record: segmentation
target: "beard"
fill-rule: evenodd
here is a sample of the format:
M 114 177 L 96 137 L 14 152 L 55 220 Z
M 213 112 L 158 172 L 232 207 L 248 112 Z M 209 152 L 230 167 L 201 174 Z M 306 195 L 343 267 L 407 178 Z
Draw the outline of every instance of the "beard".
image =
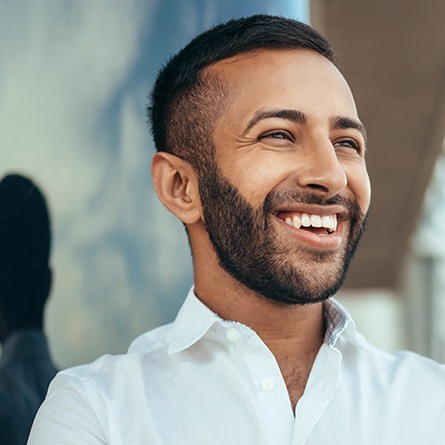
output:
M 220 266 L 238 281 L 261 296 L 275 302 L 301 305 L 325 301 L 337 292 L 345 280 L 349 266 L 366 224 L 366 215 L 362 213 L 356 201 L 338 195 L 326 200 L 317 195 L 287 190 L 277 190 L 269 193 L 261 207 L 255 209 L 220 172 L 216 165 L 214 165 L 198 178 L 205 225 L 210 240 L 217 255 Z M 348 239 L 337 252 L 324 252 L 313 249 L 301 247 L 297 249 L 279 238 L 276 230 L 272 225 L 273 217 L 271 210 L 279 205 L 291 203 L 329 205 L 340 204 L 347 208 L 350 221 Z

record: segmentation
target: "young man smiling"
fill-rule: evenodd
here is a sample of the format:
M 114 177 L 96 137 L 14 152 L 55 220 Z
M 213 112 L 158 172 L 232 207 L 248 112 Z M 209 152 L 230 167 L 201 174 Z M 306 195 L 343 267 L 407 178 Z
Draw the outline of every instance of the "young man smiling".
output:
M 349 315 L 332 297 L 341 285 L 365 224 L 370 198 L 370 186 L 365 162 L 366 136 L 347 83 L 335 65 L 332 49 L 323 37 L 305 24 L 274 16 L 255 16 L 222 24 L 194 39 L 163 68 L 156 82 L 149 111 L 157 151 L 152 162 L 153 184 L 162 203 L 186 225 L 193 257 L 195 283 L 174 323 L 140 336 L 123 357 L 103 357 L 91 365 L 62 372 L 56 379 L 34 425 L 29 444 L 299 444 L 436 444 L 445 431 L 445 368 L 411 353 L 389 354 L 374 349 L 357 333 Z

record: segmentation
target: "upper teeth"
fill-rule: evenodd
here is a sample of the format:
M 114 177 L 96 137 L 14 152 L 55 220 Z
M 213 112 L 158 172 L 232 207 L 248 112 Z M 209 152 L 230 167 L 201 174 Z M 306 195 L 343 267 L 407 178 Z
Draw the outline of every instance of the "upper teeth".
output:
M 306 213 L 296 213 L 291 217 L 286 217 L 285 221 L 287 224 L 297 228 L 304 227 L 311 227 L 319 228 L 323 227 L 333 232 L 337 229 L 337 214 L 329 215 L 310 215 Z

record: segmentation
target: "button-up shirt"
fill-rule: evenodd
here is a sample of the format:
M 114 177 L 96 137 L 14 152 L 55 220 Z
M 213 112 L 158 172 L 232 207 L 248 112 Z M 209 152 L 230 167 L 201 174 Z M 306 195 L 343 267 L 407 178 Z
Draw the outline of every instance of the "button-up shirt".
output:
M 126 355 L 102 357 L 91 365 L 77 367 L 60 373 L 52 383 L 49 395 L 39 412 L 30 437 L 29 445 L 82 444 L 149 445 L 224 445 L 231 444 L 254 445 L 310 445 L 333 444 L 350 445 L 403 444 L 421 445 L 445 443 L 445 368 L 430 360 L 409 352 L 389 353 L 376 349 L 357 333 L 351 318 L 335 299 L 325 303 L 326 335 L 312 368 L 304 393 L 293 412 L 286 386 L 275 358 L 259 336 L 250 328 L 239 323 L 223 320 L 209 310 L 191 291 L 174 322 L 144 334 L 134 341 Z
M 46 394 L 50 382 L 56 374 L 56 370 L 51 360 L 46 339 L 42 331 L 35 329 L 15 332 L 5 341 L 0 359 L 0 445 L 25 445 L 35 415 Z

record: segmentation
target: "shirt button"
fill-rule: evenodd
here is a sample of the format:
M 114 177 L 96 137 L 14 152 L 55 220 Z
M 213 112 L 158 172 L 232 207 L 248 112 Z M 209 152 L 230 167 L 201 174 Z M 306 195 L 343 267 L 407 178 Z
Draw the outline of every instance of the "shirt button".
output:
M 235 329 L 231 329 L 227 332 L 226 336 L 228 340 L 232 342 L 236 342 L 239 340 L 240 336 L 239 331 Z
M 272 391 L 274 388 L 274 381 L 271 379 L 264 379 L 261 384 L 263 390 L 268 391 Z

